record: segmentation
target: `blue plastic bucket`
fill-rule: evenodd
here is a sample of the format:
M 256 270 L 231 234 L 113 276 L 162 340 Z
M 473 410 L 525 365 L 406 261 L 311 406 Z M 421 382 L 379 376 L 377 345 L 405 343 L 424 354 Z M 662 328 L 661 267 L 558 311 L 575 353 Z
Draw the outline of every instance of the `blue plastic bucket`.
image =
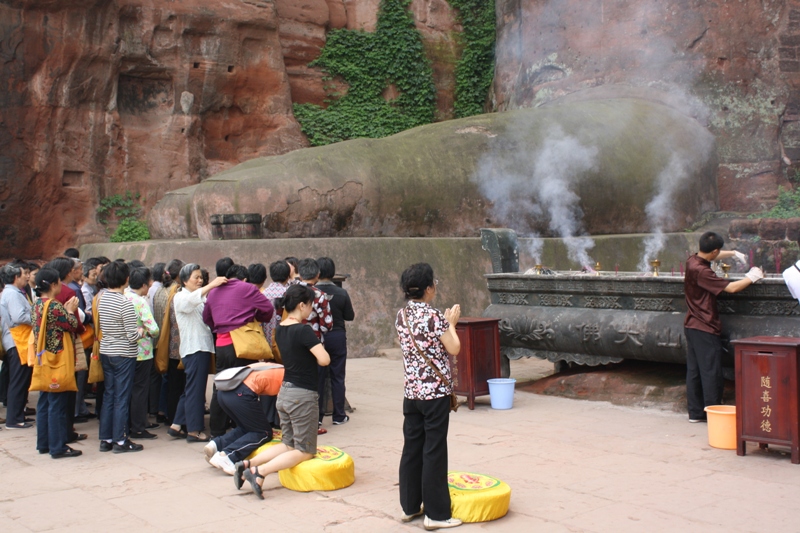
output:
M 511 409 L 513 405 L 513 401 L 516 379 L 510 378 L 496 378 L 487 380 L 489 387 L 491 405 L 492 409 L 501 410 Z

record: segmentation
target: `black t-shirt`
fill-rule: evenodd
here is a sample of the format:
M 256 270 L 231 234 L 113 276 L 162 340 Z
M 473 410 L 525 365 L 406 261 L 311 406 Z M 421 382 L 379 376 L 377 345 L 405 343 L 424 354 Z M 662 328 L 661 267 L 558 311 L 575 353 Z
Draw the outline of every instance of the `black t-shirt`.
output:
M 345 321 L 352 321 L 355 315 L 349 295 L 347 291 L 331 282 L 318 282 L 315 287 L 328 295 L 332 295 L 332 299 L 329 302 L 333 322 L 331 330 L 345 330 Z
M 283 381 L 291 383 L 298 387 L 314 391 L 318 391 L 318 362 L 310 350 L 320 342 L 310 325 L 304 324 L 295 324 L 284 326 L 279 324 L 275 331 L 275 339 L 279 349 L 284 367 L 284 377 Z

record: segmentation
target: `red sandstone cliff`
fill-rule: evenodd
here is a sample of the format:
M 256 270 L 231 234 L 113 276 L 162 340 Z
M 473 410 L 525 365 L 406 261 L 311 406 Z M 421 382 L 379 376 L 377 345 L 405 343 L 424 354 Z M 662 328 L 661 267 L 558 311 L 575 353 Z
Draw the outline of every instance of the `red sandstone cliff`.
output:
M 168 191 L 200 182 L 203 178 L 254 157 L 281 154 L 307 145 L 292 112 L 292 102 L 322 103 L 325 97 L 320 73 L 306 64 L 318 56 L 328 30 L 339 28 L 374 30 L 379 0 L 236 0 L 220 3 L 197 0 L 0 0 L 0 189 L 0 256 L 47 257 L 77 243 L 105 239 L 105 230 L 95 219 L 99 198 L 128 190 L 140 193 L 146 210 Z M 439 118 L 452 117 L 453 74 L 456 52 L 454 14 L 445 0 L 415 0 L 411 5 L 437 77 Z

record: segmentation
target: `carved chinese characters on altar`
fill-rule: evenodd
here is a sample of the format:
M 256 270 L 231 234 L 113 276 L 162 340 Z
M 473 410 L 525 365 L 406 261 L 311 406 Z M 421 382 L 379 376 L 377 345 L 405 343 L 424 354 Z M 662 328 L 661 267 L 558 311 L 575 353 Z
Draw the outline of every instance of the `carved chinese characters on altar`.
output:
M 590 343 L 600 341 L 601 339 L 600 325 L 596 323 L 587 323 L 583 324 L 577 324 L 573 326 L 580 331 L 582 336 L 582 342 L 585 343 L 589 342 Z
M 772 424 L 770 418 L 772 414 L 772 410 L 770 403 L 773 398 L 771 395 L 771 381 L 769 376 L 760 376 L 761 396 L 762 405 L 760 410 L 761 412 L 762 420 L 760 426 L 761 430 L 767 433 L 772 433 Z

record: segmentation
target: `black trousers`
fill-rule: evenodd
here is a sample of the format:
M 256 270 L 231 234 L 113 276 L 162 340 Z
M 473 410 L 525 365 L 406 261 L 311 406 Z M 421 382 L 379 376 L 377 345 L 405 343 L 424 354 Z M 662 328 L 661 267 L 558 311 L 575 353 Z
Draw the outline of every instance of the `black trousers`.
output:
M 174 419 L 180 399 L 184 392 L 186 380 L 185 370 L 177 368 L 181 360 L 173 359 L 169 359 L 167 372 L 168 378 L 167 407 L 167 423 L 171 424 Z
M 224 435 L 230 425 L 231 420 L 219 404 L 216 387 L 213 386 L 211 402 L 209 408 L 209 426 L 210 432 L 213 437 Z M 246 366 L 253 361 L 237 358 L 233 344 L 225 346 L 217 346 L 215 350 L 216 354 L 216 373 L 229 368 Z
M 218 391 L 218 400 L 221 407 L 224 411 L 236 424 L 236 429 L 214 439 L 218 449 L 225 452 L 232 462 L 241 461 L 260 446 L 272 440 L 273 435 L 271 423 L 265 415 L 257 395 L 243 383 L 233 391 Z
M 4 360 L 0 366 L 0 402 L 7 406 L 7 399 L 9 383 L 9 369 L 7 364 Z
M 148 399 L 148 413 L 155 416 L 159 413 L 159 407 L 161 392 L 161 387 L 163 378 L 156 368 L 154 363 L 151 366 L 150 381 Z
M 706 419 L 704 407 L 712 405 L 719 405 L 722 401 L 724 383 L 723 378 L 721 361 L 722 355 L 722 339 L 717 335 L 690 328 L 683 328 L 687 343 L 687 398 L 689 419 Z
M 403 404 L 404 423 L 403 428 L 404 442 L 399 471 L 400 503 L 404 513 L 410 515 L 419 511 L 424 502 L 425 515 L 434 520 L 446 520 L 451 518 L 451 503 L 447 479 L 448 458 L 447 441 L 450 407 L 450 400 L 448 396 L 431 400 L 414 400 L 404 399 Z
M 148 423 L 147 411 L 148 407 L 149 391 L 151 372 L 154 363 L 153 359 L 141 361 L 136 361 L 131 396 L 129 414 L 130 412 L 130 429 L 131 433 L 140 433 L 146 430 Z
M 318 386 L 319 400 L 319 417 L 320 423 L 324 417 L 326 399 L 325 388 L 327 377 L 330 376 L 331 395 L 333 407 L 332 417 L 333 421 L 339 422 L 345 419 L 345 374 L 347 353 L 346 336 L 346 330 L 334 330 L 325 334 L 324 341 L 324 346 L 330 357 L 330 365 L 323 367 L 318 367 L 319 382 Z
M 8 366 L 9 378 L 9 382 L 7 396 L 7 406 L 6 425 L 15 425 L 22 424 L 25 418 L 24 413 L 28 390 L 31 382 L 32 372 L 33 368 L 26 365 L 22 365 L 16 347 L 6 352 L 3 366 Z

